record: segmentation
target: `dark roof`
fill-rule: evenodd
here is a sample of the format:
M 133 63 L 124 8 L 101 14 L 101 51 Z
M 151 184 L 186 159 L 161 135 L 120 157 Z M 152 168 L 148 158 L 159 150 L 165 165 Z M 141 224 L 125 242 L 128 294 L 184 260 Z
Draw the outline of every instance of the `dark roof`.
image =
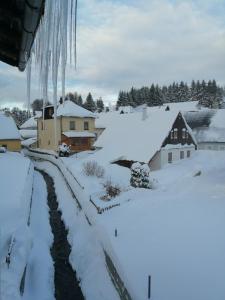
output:
M 40 19 L 44 11 L 44 4 L 45 0 L 4 0 L 0 2 L 0 60 L 10 65 L 18 67 L 21 72 L 25 69 L 27 61 L 30 55 L 30 51 L 35 37 L 36 32 L 40 22 Z

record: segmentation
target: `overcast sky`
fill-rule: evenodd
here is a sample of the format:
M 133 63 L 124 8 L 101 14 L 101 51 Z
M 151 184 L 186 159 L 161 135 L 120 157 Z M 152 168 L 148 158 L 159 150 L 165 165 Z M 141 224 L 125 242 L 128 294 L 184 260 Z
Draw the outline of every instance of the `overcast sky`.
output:
M 225 85 L 225 0 L 137 0 L 78 0 L 78 26 L 77 31 L 78 43 L 77 47 L 78 53 L 78 61 L 77 70 L 68 68 L 66 85 L 67 91 L 77 91 L 85 98 L 89 90 L 95 98 L 102 96 L 105 102 L 116 101 L 119 90 L 129 90 L 132 86 L 139 87 L 153 83 L 166 84 L 181 80 L 190 83 L 193 78 L 203 80 L 216 79 L 221 85 Z M 0 62 L 0 106 L 26 105 L 26 74 L 20 72 L 14 68 Z M 33 100 L 39 96 L 37 76 L 33 76 L 31 96 Z

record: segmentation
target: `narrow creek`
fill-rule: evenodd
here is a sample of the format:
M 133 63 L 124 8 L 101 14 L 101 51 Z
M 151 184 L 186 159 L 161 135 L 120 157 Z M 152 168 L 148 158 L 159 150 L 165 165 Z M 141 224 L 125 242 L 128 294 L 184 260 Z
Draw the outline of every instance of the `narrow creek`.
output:
M 57 197 L 55 191 L 54 182 L 52 178 L 48 174 L 43 171 L 39 171 L 42 175 L 46 183 L 47 187 L 48 196 L 47 200 L 49 208 L 50 222 L 54 239 L 51 249 L 51 253 L 54 264 L 55 271 L 54 276 L 55 292 L 55 296 L 56 300 L 83 300 L 84 298 L 77 279 L 75 271 L 73 270 L 69 261 L 69 256 L 71 251 L 71 247 L 67 240 L 67 236 L 68 232 L 66 228 L 62 219 L 62 213 L 58 210 L 58 206 Z

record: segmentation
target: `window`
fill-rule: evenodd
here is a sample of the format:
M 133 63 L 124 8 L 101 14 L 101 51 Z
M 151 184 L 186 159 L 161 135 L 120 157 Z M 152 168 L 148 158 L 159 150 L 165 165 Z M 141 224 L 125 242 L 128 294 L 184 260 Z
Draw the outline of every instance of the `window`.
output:
M 168 163 L 172 163 L 172 152 L 169 152 L 168 155 Z
M 180 151 L 180 159 L 184 159 L 184 151 Z
M 191 155 L 191 154 L 190 150 L 187 150 L 187 157 L 190 157 Z
M 174 130 L 174 139 L 177 139 L 178 137 L 178 129 L 176 127 Z
M 50 145 L 50 140 L 48 140 L 48 145 Z
M 186 129 L 184 127 L 182 130 L 182 139 L 185 139 L 186 137 Z
M 70 121 L 70 130 L 75 130 L 76 129 L 75 122 L 76 121 Z
M 186 139 L 190 138 L 189 137 L 189 134 L 187 130 L 186 132 Z
M 84 130 L 89 130 L 89 125 L 88 121 L 85 121 L 84 124 Z
M 171 140 L 174 138 L 173 129 L 170 133 L 170 136 Z

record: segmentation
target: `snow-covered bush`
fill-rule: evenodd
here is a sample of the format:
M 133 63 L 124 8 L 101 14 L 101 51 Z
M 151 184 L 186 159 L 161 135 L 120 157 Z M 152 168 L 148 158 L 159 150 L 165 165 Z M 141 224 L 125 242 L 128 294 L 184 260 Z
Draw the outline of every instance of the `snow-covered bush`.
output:
M 83 172 L 88 176 L 95 176 L 99 178 L 103 177 L 105 172 L 104 168 L 102 166 L 98 165 L 99 164 L 95 161 L 89 161 L 83 164 Z
M 134 163 L 133 163 L 131 167 L 131 177 L 130 182 L 131 186 L 141 188 L 152 188 L 152 185 L 149 179 L 149 175 L 150 169 L 148 165 L 146 164 L 141 164 L 138 162 Z
M 105 189 L 105 195 L 100 198 L 103 200 L 107 200 L 107 201 L 111 199 L 111 198 L 115 198 L 117 196 L 121 193 L 121 187 L 117 184 L 112 183 L 111 179 L 108 179 L 104 184 L 103 182 L 103 186 Z

